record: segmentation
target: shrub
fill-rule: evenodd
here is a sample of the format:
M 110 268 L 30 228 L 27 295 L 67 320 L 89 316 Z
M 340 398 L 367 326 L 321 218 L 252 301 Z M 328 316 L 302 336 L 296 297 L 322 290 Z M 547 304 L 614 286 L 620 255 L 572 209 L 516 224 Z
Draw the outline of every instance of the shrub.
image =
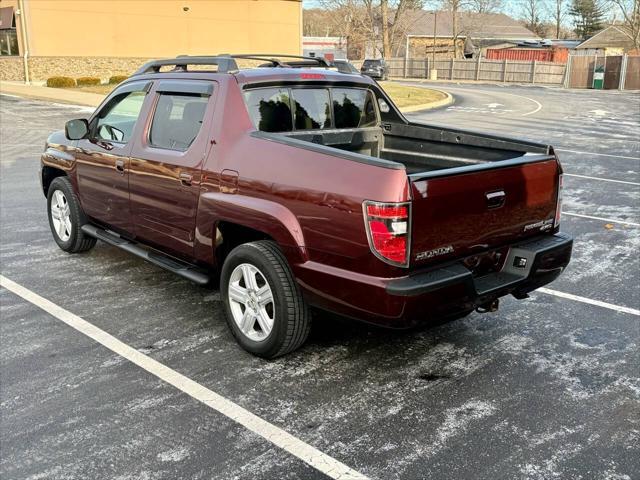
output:
M 76 79 L 78 87 L 79 86 L 86 86 L 99 85 L 101 82 L 100 78 L 96 77 L 80 77 Z
M 129 77 L 126 75 L 114 75 L 109 78 L 109 84 L 118 84 L 126 80 Z
M 76 87 L 76 82 L 73 78 L 61 76 L 55 76 L 47 79 L 46 83 L 47 87 L 59 88 Z

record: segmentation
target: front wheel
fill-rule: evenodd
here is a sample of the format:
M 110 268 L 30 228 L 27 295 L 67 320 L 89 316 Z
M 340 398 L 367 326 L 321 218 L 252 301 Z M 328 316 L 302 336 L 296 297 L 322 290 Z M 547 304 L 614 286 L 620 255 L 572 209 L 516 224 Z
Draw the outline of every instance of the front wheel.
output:
M 221 295 L 225 308 L 227 322 L 235 338 L 243 348 L 253 354 L 266 358 L 274 358 L 290 352 L 300 347 L 308 337 L 311 321 L 309 311 L 296 283 L 292 272 L 282 252 L 273 241 L 257 241 L 238 246 L 230 252 L 224 263 L 221 274 Z
M 70 180 L 66 177 L 57 177 L 52 182 L 47 193 L 47 200 L 49 224 L 55 241 L 62 250 L 71 253 L 77 253 L 89 250 L 96 244 L 96 239 L 85 234 L 81 231 L 81 226 L 87 223 L 84 213 L 74 192 Z

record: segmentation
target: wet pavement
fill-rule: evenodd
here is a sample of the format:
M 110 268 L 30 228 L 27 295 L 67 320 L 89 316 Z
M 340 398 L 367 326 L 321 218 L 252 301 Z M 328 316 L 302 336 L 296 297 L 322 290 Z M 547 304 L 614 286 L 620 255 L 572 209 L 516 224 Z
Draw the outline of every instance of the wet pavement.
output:
M 87 254 L 69 255 L 59 250 L 51 237 L 37 175 L 39 156 L 48 133 L 61 128 L 66 120 L 88 114 L 85 109 L 1 96 L 0 101 L 0 255 L 2 275 L 47 298 L 145 354 L 232 401 L 372 479 L 635 479 L 640 471 L 640 316 L 537 292 L 527 300 L 504 299 L 497 314 L 477 314 L 439 326 L 407 332 L 392 332 L 317 313 L 310 339 L 301 350 L 272 362 L 255 358 L 240 349 L 227 329 L 217 291 L 199 287 L 101 242 Z M 179 479 L 312 479 L 329 477 L 143 370 L 7 290 L 0 288 L 1 440 L 0 477 L 8 479 Z M 568 270 L 548 288 L 639 310 L 640 193 L 639 96 L 633 93 L 574 91 L 530 87 L 442 84 L 457 100 L 447 108 L 409 115 L 412 119 L 552 143 L 557 147 L 565 169 L 565 212 L 609 220 L 564 215 L 561 229 L 575 236 L 574 258 Z

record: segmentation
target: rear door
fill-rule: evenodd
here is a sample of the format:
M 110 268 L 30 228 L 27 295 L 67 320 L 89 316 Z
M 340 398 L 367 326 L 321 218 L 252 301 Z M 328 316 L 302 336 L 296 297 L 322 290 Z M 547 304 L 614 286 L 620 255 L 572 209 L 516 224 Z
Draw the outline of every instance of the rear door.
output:
M 193 258 L 196 213 L 200 189 L 202 166 L 210 145 L 209 141 L 213 108 L 214 82 L 197 80 L 161 80 L 156 83 L 152 91 L 153 103 L 144 132 L 134 146 L 131 157 L 129 185 L 132 216 L 137 239 L 168 251 L 179 257 Z
M 129 155 L 132 148 L 133 140 L 140 130 L 139 118 L 143 118 L 147 95 L 152 82 L 144 81 L 126 83 L 114 91 L 91 119 L 89 138 L 78 141 L 76 153 L 76 168 L 79 194 L 81 203 L 86 214 L 121 234 L 133 235 L 129 204 Z
M 411 175 L 412 191 L 412 265 L 419 266 L 438 261 L 475 254 L 491 248 L 505 245 L 523 238 L 551 231 L 554 227 L 558 182 L 559 166 L 554 157 L 540 156 L 537 162 L 533 157 L 525 163 L 504 167 L 496 166 L 467 173 L 456 174 L 450 170 L 441 176 Z

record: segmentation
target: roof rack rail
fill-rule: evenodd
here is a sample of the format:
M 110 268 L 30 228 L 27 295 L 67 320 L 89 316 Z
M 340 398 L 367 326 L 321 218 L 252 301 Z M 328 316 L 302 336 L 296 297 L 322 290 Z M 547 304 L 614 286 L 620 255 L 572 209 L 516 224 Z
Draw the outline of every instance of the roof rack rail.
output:
M 216 65 L 218 73 L 233 73 L 239 70 L 236 59 L 254 60 L 263 61 L 270 63 L 272 67 L 280 67 L 301 68 L 317 66 L 323 68 L 328 68 L 335 67 L 340 73 L 352 73 L 340 65 L 335 65 L 331 62 L 321 57 L 300 56 L 283 54 L 221 54 L 213 56 L 196 56 L 180 55 L 175 58 L 155 60 L 148 62 L 138 69 L 133 75 L 140 75 L 148 73 L 158 73 L 161 67 L 168 66 L 174 66 L 177 71 L 187 71 L 187 65 Z M 286 61 L 286 59 L 293 59 L 298 61 Z
M 161 67 L 166 66 L 175 66 L 176 70 L 186 71 L 188 65 L 214 65 L 218 67 L 218 73 L 228 73 L 239 69 L 234 59 L 230 55 L 212 56 L 192 56 L 182 55 L 172 59 L 163 59 L 150 61 L 138 69 L 133 75 L 140 75 L 148 73 L 158 73 Z
M 309 61 L 321 67 L 331 67 L 331 64 L 323 58 L 319 57 L 301 56 L 297 55 L 279 54 L 236 54 L 234 55 L 228 55 L 232 58 L 242 59 L 265 60 L 274 63 L 274 66 L 294 66 L 294 64 L 303 62 L 280 62 L 279 59 L 293 59 L 302 60 L 306 62 L 305 66 L 309 66 Z

